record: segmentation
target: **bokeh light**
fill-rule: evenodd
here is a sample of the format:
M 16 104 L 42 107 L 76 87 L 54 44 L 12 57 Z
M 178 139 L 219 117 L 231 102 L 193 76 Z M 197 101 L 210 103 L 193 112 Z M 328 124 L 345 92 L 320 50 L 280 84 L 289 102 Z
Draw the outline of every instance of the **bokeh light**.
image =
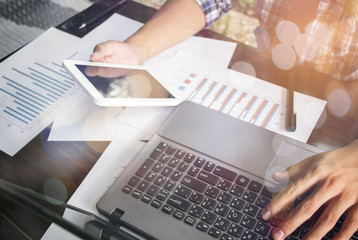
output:
M 276 29 L 276 35 L 279 41 L 288 45 L 293 46 L 295 42 L 296 39 L 300 33 L 300 31 L 297 25 L 294 23 L 290 21 L 281 21 L 277 24 Z
M 297 36 L 297 37 L 294 44 L 294 48 L 298 57 L 299 57 L 300 61 L 304 62 L 308 61 L 306 62 L 312 61 L 315 57 L 317 53 L 318 45 L 316 44 L 307 44 L 309 39 L 309 35 L 307 34 L 301 34 Z
M 68 199 L 67 198 L 68 195 L 66 186 L 60 180 L 51 178 L 52 179 L 47 179 L 44 184 L 43 191 L 45 196 L 48 197 L 49 197 L 49 201 L 51 201 L 51 198 L 64 202 Z
M 283 70 L 290 70 L 294 65 L 296 61 L 296 55 L 293 49 L 288 45 L 283 43 L 279 43 L 273 48 L 272 53 L 272 59 L 275 65 L 279 68 Z
M 231 68 L 232 69 L 237 71 L 251 76 L 256 77 L 256 71 L 254 67 L 249 62 L 243 61 L 238 61 L 233 64 Z
M 350 96 L 344 89 L 338 88 L 339 89 L 335 89 L 330 92 L 327 98 L 327 108 L 329 112 L 333 115 L 337 117 L 343 117 L 348 114 L 351 108 L 352 104 L 352 100 Z

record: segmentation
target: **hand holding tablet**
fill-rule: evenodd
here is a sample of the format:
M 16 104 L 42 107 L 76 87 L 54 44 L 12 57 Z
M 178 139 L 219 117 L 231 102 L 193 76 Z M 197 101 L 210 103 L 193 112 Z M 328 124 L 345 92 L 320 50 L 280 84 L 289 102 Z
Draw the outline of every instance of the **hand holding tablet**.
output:
M 64 67 L 94 101 L 97 105 L 104 106 L 177 106 L 181 101 L 173 96 L 170 92 L 148 67 L 129 65 L 92 62 L 70 60 L 66 60 L 62 63 Z

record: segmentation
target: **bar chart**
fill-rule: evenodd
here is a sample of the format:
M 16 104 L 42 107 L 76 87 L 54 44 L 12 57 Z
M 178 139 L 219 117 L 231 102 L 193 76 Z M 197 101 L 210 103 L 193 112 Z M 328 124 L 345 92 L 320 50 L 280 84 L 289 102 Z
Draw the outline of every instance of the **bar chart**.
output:
M 278 122 L 277 118 L 280 112 L 281 104 L 280 102 L 276 102 L 271 99 L 267 99 L 264 97 L 253 93 L 248 90 L 240 89 L 218 81 L 206 76 L 199 75 L 194 73 L 191 73 L 186 75 L 183 82 L 178 86 L 177 90 L 187 97 L 185 99 L 221 112 L 242 120 L 264 128 L 268 128 L 276 122 Z
M 35 121 L 39 120 L 51 110 L 58 102 L 58 100 L 70 93 L 73 89 L 77 88 L 77 86 L 73 79 L 67 74 L 60 64 L 44 60 L 36 60 L 26 68 L 11 68 L 10 72 L 1 76 L 0 93 L 0 110 L 1 108 L 0 117 L 8 120 L 8 126 L 14 125 L 23 130 L 29 128 Z

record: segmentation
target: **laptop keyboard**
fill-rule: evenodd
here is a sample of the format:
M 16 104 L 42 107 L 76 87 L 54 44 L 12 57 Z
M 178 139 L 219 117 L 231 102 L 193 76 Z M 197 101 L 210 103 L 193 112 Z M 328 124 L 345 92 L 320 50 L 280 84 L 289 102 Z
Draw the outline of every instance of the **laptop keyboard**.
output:
M 270 233 L 275 225 L 274 221 L 266 222 L 261 217 L 261 210 L 272 200 L 272 194 L 261 183 L 251 179 L 247 176 L 240 174 L 200 157 L 193 153 L 187 152 L 171 144 L 161 142 L 140 167 L 122 190 L 134 198 L 159 210 L 198 230 L 206 233 L 214 239 L 227 240 L 240 238 L 253 240 L 272 239 Z M 310 219 L 286 239 L 302 239 L 312 226 L 314 221 Z M 342 223 L 338 222 L 336 227 L 323 239 L 332 239 Z M 357 239 L 357 233 L 351 239 Z

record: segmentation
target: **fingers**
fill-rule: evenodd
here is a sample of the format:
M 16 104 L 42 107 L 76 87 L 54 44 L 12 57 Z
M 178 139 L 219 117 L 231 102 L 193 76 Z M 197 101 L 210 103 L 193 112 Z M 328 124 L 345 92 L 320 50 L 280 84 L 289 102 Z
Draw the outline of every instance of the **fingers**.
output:
M 264 210 L 262 215 L 263 219 L 268 220 L 272 217 L 284 211 L 288 206 L 293 204 L 296 199 L 310 189 L 318 180 L 318 176 L 310 171 L 305 171 L 312 162 L 307 159 L 302 162 L 289 168 L 286 172 L 274 174 L 273 178 L 280 182 L 288 182 L 287 178 L 291 179 L 287 186 L 282 190 Z
M 355 204 L 354 206 L 350 208 L 346 217 L 340 230 L 334 238 L 334 240 L 343 239 L 351 239 L 351 236 L 357 231 L 358 227 L 358 204 Z
M 116 48 L 115 45 L 115 41 L 107 41 L 97 45 L 96 46 L 94 49 L 94 52 L 91 54 L 90 59 L 92 61 L 98 61 L 105 62 L 110 61 L 112 55 Z
M 275 240 L 283 239 L 288 236 L 293 232 L 308 219 L 313 216 L 316 211 L 329 200 L 333 193 L 328 189 L 320 190 L 322 189 L 318 187 L 316 191 L 311 194 L 300 204 L 294 209 L 284 221 L 280 223 L 278 227 L 273 231 L 272 235 Z M 336 220 L 337 221 L 340 216 L 340 214 Z M 325 230 L 320 229 L 323 231 Z M 338 210 L 341 211 L 341 209 Z

